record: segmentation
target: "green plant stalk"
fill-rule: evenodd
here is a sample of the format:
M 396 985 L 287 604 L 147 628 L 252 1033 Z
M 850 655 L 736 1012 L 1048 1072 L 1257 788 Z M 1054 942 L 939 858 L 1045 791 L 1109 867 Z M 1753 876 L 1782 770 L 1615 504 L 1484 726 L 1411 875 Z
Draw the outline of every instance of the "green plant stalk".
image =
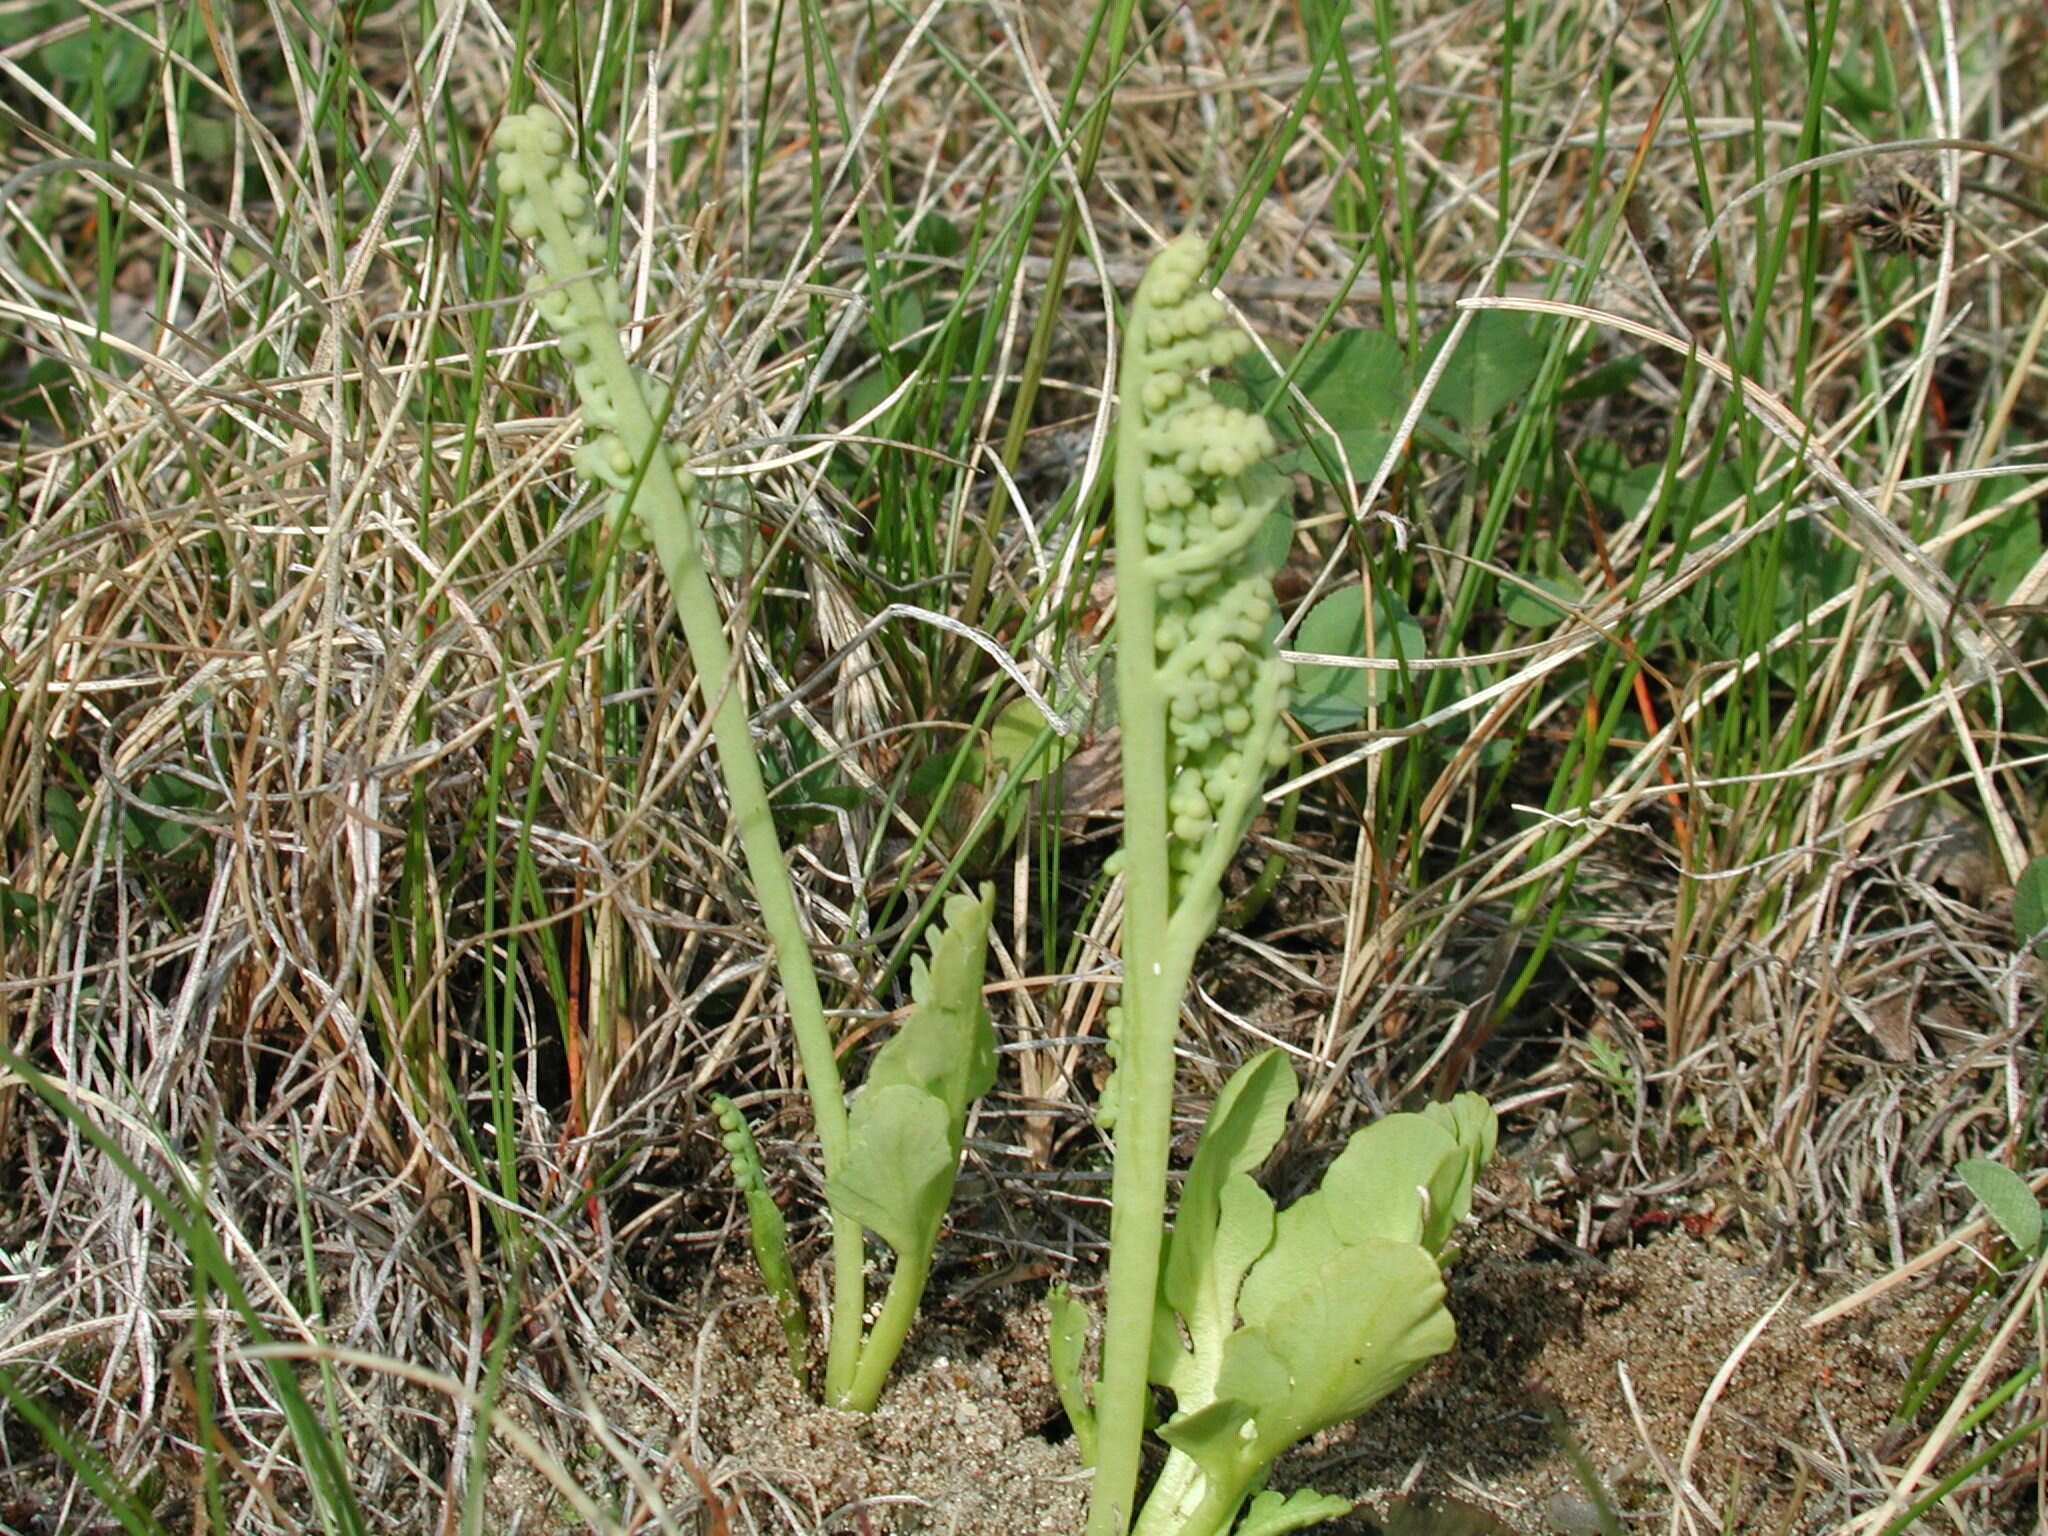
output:
M 506 194 L 522 200 L 514 231 L 540 242 L 539 303 L 576 375 L 588 409 L 597 408 L 611 436 L 580 457 L 587 468 L 632 497 L 631 507 L 670 583 L 677 616 L 711 714 L 718 759 L 752 886 L 773 946 L 828 1177 L 845 1164 L 849 1123 L 833 1040 L 751 732 L 745 702 L 696 534 L 694 480 L 664 448 L 659 427 L 618 337 L 624 309 L 609 278 L 600 286 L 602 246 L 586 223 L 589 196 L 574 172 L 559 174 L 567 153 L 566 129 L 544 108 L 509 117 L 500 129 L 500 178 Z M 861 1227 L 836 1215 L 832 1218 L 833 1306 L 826 1383 L 827 1399 L 839 1402 L 850 1388 L 860 1355 L 865 1297 Z
M 889 1283 L 875 1321 L 869 1329 L 858 1365 L 840 1404 L 848 1410 L 865 1413 L 875 1409 L 889 1373 L 901 1351 L 916 1317 L 929 1281 L 934 1256 L 932 1249 L 897 1254 Z
M 1165 1212 L 1179 1012 L 1197 951 L 1216 924 L 1220 881 L 1250 821 L 1279 737 L 1279 718 L 1290 672 L 1257 637 L 1272 603 L 1270 585 L 1250 557 L 1251 536 L 1279 495 L 1272 485 L 1245 478 L 1272 449 L 1264 420 L 1217 407 L 1194 376 L 1230 360 L 1244 345 L 1201 282 L 1208 247 L 1185 235 L 1156 259 L 1134 296 L 1121 360 L 1114 519 L 1117 548 L 1117 681 L 1125 807 L 1122 1001 L 1115 1031 L 1115 1135 L 1108 1300 L 1096 1402 L 1097 1454 L 1087 1536 L 1124 1536 L 1135 1510 Z M 1226 706 L 1207 705 L 1220 688 L 1228 689 Z
M 1206 1479 L 1194 1462 L 1186 1457 L 1174 1456 L 1167 1462 L 1149 1493 L 1139 1518 L 1133 1527 L 1132 1536 L 1175 1536 L 1184 1532 L 1227 1531 L 1247 1491 L 1242 1486 Z
M 1149 1382 L 1147 1370 L 1164 1222 L 1173 1090 L 1173 1046 L 1192 957 L 1158 928 L 1160 916 L 1171 910 L 1166 844 L 1165 708 L 1157 689 L 1153 646 L 1154 598 L 1150 584 L 1118 572 L 1116 668 L 1125 806 L 1122 1017 L 1113 1173 L 1108 1295 L 1096 1405 L 1099 1442 L 1086 1536 L 1123 1536 L 1134 1510 Z M 1144 461 L 1132 431 L 1121 429 L 1115 478 L 1115 534 L 1118 551 L 1145 550 Z M 1133 400 L 1137 319 L 1133 316 L 1120 375 L 1120 398 Z

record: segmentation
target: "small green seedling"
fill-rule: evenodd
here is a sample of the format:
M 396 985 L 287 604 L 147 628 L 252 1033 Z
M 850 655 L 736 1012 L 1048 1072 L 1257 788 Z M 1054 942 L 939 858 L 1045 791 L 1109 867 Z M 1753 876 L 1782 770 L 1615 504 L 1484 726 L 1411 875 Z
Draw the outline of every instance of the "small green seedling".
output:
M 765 1168 L 745 1117 L 731 1099 L 721 1094 L 711 1096 L 710 1105 L 721 1126 L 722 1141 L 731 1159 L 733 1179 L 746 1205 L 751 1246 L 763 1283 L 775 1306 L 790 1366 L 800 1388 L 808 1392 L 811 1382 L 808 1326 L 797 1282 L 788 1255 L 786 1222 L 768 1186 Z
M 745 550 L 729 519 L 706 526 L 704 497 L 679 448 L 663 440 L 661 395 L 629 363 L 618 336 L 627 314 L 585 179 L 570 163 L 570 136 L 555 114 L 538 106 L 507 116 L 495 139 L 498 178 L 513 232 L 535 244 L 539 264 L 527 285 L 573 371 L 591 437 L 576 456 L 579 470 L 611 491 L 622 532 L 651 544 L 667 576 L 690 655 L 713 708 L 713 735 L 744 857 L 774 949 L 819 1138 L 833 1223 L 833 1294 L 825 1396 L 834 1405 L 865 1411 L 873 1406 L 915 1316 L 957 1169 L 968 1106 L 993 1080 L 993 1041 L 980 989 L 993 894 L 949 897 L 929 969 L 913 964 L 913 1008 L 901 1031 L 876 1055 L 865 1089 L 849 1112 L 804 926 L 780 845 L 741 687 L 706 566 L 706 541 L 719 551 Z M 795 1359 L 805 1353 L 781 1221 L 737 1113 L 721 1120 L 749 1211 L 754 1247 Z M 871 1229 L 894 1251 L 896 1262 L 883 1311 L 866 1333 L 863 1228 Z

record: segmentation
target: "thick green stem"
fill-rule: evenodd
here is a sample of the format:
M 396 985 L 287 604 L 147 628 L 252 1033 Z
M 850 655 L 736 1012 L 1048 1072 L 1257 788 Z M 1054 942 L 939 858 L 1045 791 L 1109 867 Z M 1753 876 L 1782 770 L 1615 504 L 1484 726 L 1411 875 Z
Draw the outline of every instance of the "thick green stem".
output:
M 1242 1485 L 1226 1489 L 1213 1485 L 1192 1459 L 1176 1451 L 1169 1456 L 1130 1536 L 1224 1536 L 1246 1493 Z
M 889 1373 L 914 1322 L 930 1277 L 932 1253 L 899 1254 L 883 1305 L 861 1351 L 860 1365 L 840 1406 L 856 1412 L 870 1412 L 876 1405 Z
M 714 701 L 713 730 L 735 824 L 756 897 L 773 945 L 828 1178 L 845 1164 L 848 1119 L 831 1028 L 824 1009 L 809 942 L 782 851 L 741 688 L 695 532 L 688 516 L 650 516 L 646 500 L 653 489 L 657 506 L 680 494 L 665 456 L 656 451 L 640 488 L 639 511 L 674 595 L 678 616 L 702 687 Z M 865 1303 L 863 1242 L 859 1224 L 833 1216 L 833 1309 L 826 1379 L 827 1400 L 841 1401 L 851 1385 L 861 1352 L 861 1326 Z M 635 388 L 626 415 L 637 406 L 651 435 L 655 429 Z M 657 476 L 666 478 L 667 490 L 655 490 Z M 631 435 L 623 433 L 631 450 L 640 451 Z
M 785 990 L 800 1063 L 813 1111 L 827 1177 L 845 1165 L 848 1119 L 831 1028 L 824 1009 L 809 944 L 779 840 L 748 717 L 695 533 L 686 517 L 646 521 L 658 557 L 674 591 L 678 615 L 703 687 L 717 693 L 712 725 L 738 835 Z M 846 1404 L 862 1351 L 865 1258 L 860 1225 L 832 1215 L 833 1303 L 826 1380 L 827 1400 Z M 648 480 L 668 466 L 658 452 L 649 467 Z
M 1118 390 L 1125 410 L 1119 429 L 1114 506 L 1119 569 L 1116 661 L 1125 803 L 1122 1014 L 1119 1042 L 1108 1296 L 1096 1407 L 1098 1445 L 1086 1536 L 1124 1536 L 1134 1514 L 1149 1382 L 1148 1367 L 1164 1222 L 1174 1083 L 1174 1043 L 1187 975 L 1164 951 L 1172 898 L 1168 852 L 1166 706 L 1156 677 L 1155 590 L 1141 569 L 1146 548 L 1145 450 L 1139 425 L 1145 351 L 1139 332 L 1145 306 L 1139 300 L 1127 328 Z

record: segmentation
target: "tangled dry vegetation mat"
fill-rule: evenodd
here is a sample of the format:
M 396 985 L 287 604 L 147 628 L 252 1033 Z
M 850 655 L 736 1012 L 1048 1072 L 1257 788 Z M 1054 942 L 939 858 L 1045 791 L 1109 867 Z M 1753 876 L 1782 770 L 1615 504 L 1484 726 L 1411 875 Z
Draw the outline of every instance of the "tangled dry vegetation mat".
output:
M 1346 674 L 1301 721 L 1293 789 L 1253 831 L 1186 1014 L 1183 1124 L 1254 1047 L 1287 1047 L 1307 1081 L 1271 1185 L 1285 1199 L 1372 1112 L 1461 1085 L 1495 1097 L 1505 1138 L 1452 1284 L 1464 1344 L 1366 1422 L 1324 1435 L 1277 1474 L 1367 1500 L 1348 1531 L 1592 1534 L 1605 1496 L 1628 1531 L 1856 1531 L 1927 1454 L 1935 1477 L 2012 1435 L 1927 1521 L 1942 1536 L 2003 1536 L 2042 1519 L 2041 1382 L 2028 1382 L 1950 1445 L 1943 1414 L 2026 1371 L 2041 1335 L 1967 1346 L 1924 1404 L 1892 1422 L 1944 1325 L 2035 1303 L 2039 1265 L 1968 1303 L 1984 1241 L 1956 1164 L 2040 1158 L 2044 987 L 2013 902 L 2044 837 L 2048 207 L 2048 15 L 2035 0 L 1876 7 L 1146 3 L 1116 72 L 1080 54 L 1109 13 L 1077 0 L 935 4 L 110 4 L 9 0 L 0 30 L 0 1043 L 55 1078 L 64 1109 L 0 1088 L 0 1531 L 28 1536 L 184 1529 L 275 1536 L 346 1527 L 312 1493 L 307 1448 L 323 1444 L 378 1536 L 486 1530 L 813 1536 L 1077 1532 L 1086 1486 L 1044 1374 L 1044 1285 L 1100 1272 L 1106 1223 L 1095 1101 L 1121 909 L 1102 867 L 1120 816 L 1113 706 L 1099 690 L 1116 586 L 1100 536 L 1116 306 L 1164 235 L 1203 221 L 1233 247 L 1220 290 L 1265 350 L 1239 367 L 1273 396 L 1298 514 L 1280 601 Z M 495 212 L 485 144 L 517 87 L 561 107 L 611 214 L 639 362 L 676 395 L 675 435 L 715 491 L 729 608 L 747 613 L 746 680 L 853 1070 L 903 997 L 888 960 L 941 882 L 998 885 L 990 978 L 1003 1075 L 972 1121 L 961 1197 L 912 1354 L 872 1419 L 825 1412 L 794 1391 L 752 1280 L 707 1095 L 743 1101 L 809 1263 L 822 1252 L 816 1147 L 668 595 L 575 481 L 575 418 Z M 1060 771 L 991 810 L 996 720 L 1025 683 L 1087 723 Z M 212 1238 L 289 1360 L 266 1358 L 194 1256 Z M 529 1439 L 482 1448 L 481 1396 Z

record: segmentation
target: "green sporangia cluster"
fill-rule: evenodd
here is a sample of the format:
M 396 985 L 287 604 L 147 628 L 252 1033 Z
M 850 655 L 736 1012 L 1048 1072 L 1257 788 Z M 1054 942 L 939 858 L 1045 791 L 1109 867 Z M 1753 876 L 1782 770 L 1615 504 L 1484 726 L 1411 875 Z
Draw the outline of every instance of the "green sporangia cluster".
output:
M 1141 564 L 1154 592 L 1154 674 L 1166 706 L 1169 829 L 1176 902 L 1189 894 L 1212 899 L 1221 867 L 1209 854 L 1220 839 L 1234 849 L 1254 814 L 1265 776 L 1285 760 L 1289 746 L 1280 719 L 1292 674 L 1272 643 L 1276 609 L 1270 576 L 1285 545 L 1285 513 L 1280 514 L 1279 539 L 1261 537 L 1289 490 L 1284 479 L 1266 464 L 1276 445 L 1265 418 L 1217 401 L 1200 375 L 1237 357 L 1250 343 L 1242 333 L 1226 326 L 1223 305 L 1200 285 L 1208 250 L 1201 240 L 1185 236 L 1161 252 L 1138 290 L 1127 341 L 1123 426 L 1141 457 L 1147 555 Z
M 1271 577 L 1288 545 L 1287 482 L 1265 462 L 1277 446 L 1265 418 L 1215 399 L 1203 375 L 1237 358 L 1251 344 L 1201 282 L 1208 246 L 1196 236 L 1182 236 L 1157 255 L 1133 298 L 1120 385 L 1123 413 L 1119 428 L 1119 550 L 1142 547 L 1142 557 L 1119 556 L 1120 636 L 1151 629 L 1151 655 L 1118 673 L 1126 738 L 1144 745 L 1145 763 L 1126 762 L 1126 800 L 1143 792 L 1164 794 L 1167 897 L 1176 929 L 1198 944 L 1212 928 L 1221 902 L 1221 880 L 1254 816 L 1266 777 L 1289 753 L 1282 717 L 1293 672 L 1272 643 L 1277 620 Z M 1109 1056 L 1120 1067 L 1124 1053 L 1122 1006 L 1109 1014 Z M 1122 1093 L 1114 1077 L 1104 1092 L 1102 1120 L 1112 1127 L 1120 1115 Z M 1131 870 L 1131 835 L 1144 836 L 1133 819 L 1119 866 Z
M 536 105 L 504 119 L 494 140 L 499 183 L 513 233 L 533 244 L 538 263 L 525 282 L 540 315 L 557 337 L 558 350 L 570 364 L 590 437 L 575 455 L 578 471 L 613 491 L 615 515 L 642 475 L 633 443 L 653 441 L 656 424 L 648 401 L 662 398 L 658 385 L 627 365 L 616 336 L 629 317 L 586 179 L 571 161 L 568 130 L 550 110 Z M 698 487 L 679 445 L 663 443 L 660 468 L 649 464 L 646 478 L 670 477 L 680 498 L 694 506 Z M 631 542 L 639 542 L 640 522 L 661 497 L 637 499 L 639 515 L 624 528 Z
M 799 1288 L 788 1257 L 786 1222 L 768 1186 L 766 1171 L 744 1114 L 727 1095 L 713 1094 L 709 1104 L 721 1128 L 721 1140 L 729 1156 L 734 1184 L 746 1204 L 752 1250 L 765 1287 L 773 1301 L 792 1371 L 801 1387 L 809 1389 L 808 1328 Z

